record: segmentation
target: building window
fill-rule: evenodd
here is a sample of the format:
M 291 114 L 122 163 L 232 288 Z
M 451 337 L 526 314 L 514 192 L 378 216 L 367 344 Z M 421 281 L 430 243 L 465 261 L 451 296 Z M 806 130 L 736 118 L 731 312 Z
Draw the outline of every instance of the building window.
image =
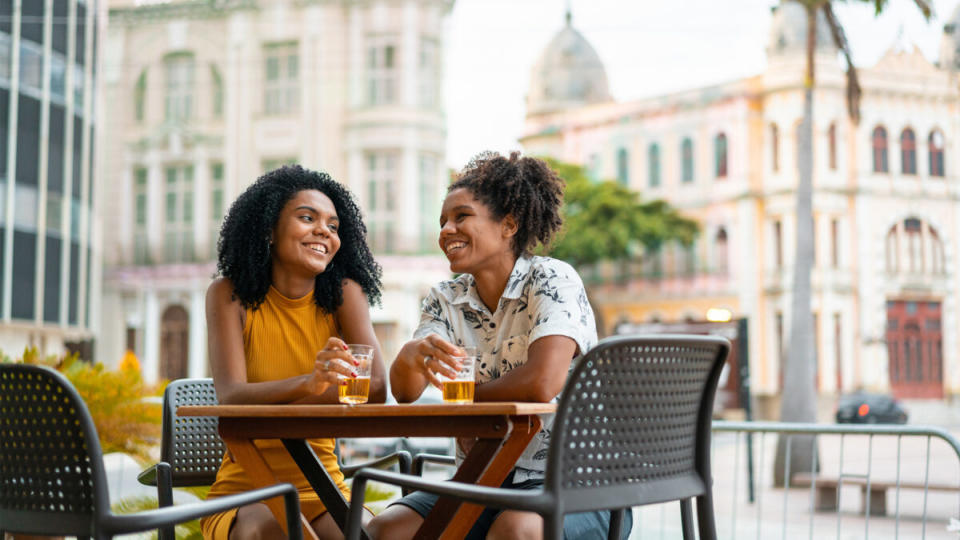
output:
M 624 186 L 629 186 L 629 154 L 627 149 L 622 147 L 617 150 L 617 179 L 620 184 Z
M 944 245 L 935 228 L 912 216 L 891 227 L 887 234 L 886 247 L 886 268 L 889 273 L 906 272 L 910 274 L 942 275 L 944 271 Z
M 420 42 L 419 59 L 419 94 L 420 106 L 428 108 L 439 108 L 438 92 L 440 77 L 440 48 L 437 40 L 429 38 L 422 38 Z
M 649 177 L 649 183 L 650 187 L 658 187 L 660 184 L 660 168 L 659 149 L 658 145 L 656 143 L 649 145 L 648 155 Z
M 771 153 L 772 170 L 775 172 L 779 171 L 779 158 L 780 154 L 779 150 L 780 148 L 779 131 L 776 124 L 771 124 L 770 127 Z
M 367 101 L 369 105 L 382 105 L 397 103 L 396 81 L 397 79 L 396 50 L 393 37 L 378 37 L 369 39 L 367 49 Z
M 724 133 L 720 133 L 715 136 L 714 142 L 715 164 L 715 175 L 718 179 L 727 177 L 728 171 L 728 157 L 727 138 Z
M 284 158 L 268 158 L 263 160 L 261 164 L 262 172 L 265 173 L 275 170 L 283 166 L 295 164 L 297 160 L 293 157 L 286 157 Z
M 773 225 L 775 262 L 777 268 L 782 268 L 783 264 L 783 255 L 782 232 L 782 224 L 780 220 L 776 220 Z
M 264 104 L 264 112 L 268 115 L 281 115 L 295 113 L 298 107 L 298 88 L 299 58 L 296 43 L 285 43 L 283 44 L 272 44 L 264 46 L 265 69 Z
M 718 273 L 726 275 L 729 270 L 729 257 L 728 236 L 725 228 L 721 227 L 716 234 L 714 243 L 715 255 L 715 262 Z
M 902 131 L 900 138 L 902 174 L 915 175 L 917 171 L 916 162 L 916 142 L 915 135 L 912 129 L 907 128 Z
M 192 54 L 184 53 L 170 55 L 165 58 L 166 84 L 165 119 L 169 122 L 185 122 L 189 120 L 192 114 L 194 83 L 194 59 Z
M 145 69 L 137 79 L 134 90 L 134 113 L 135 119 L 138 123 L 142 123 L 145 119 L 146 111 L 147 74 Z
M 32 94 L 38 94 L 42 91 L 43 73 L 43 49 L 39 46 L 27 40 L 22 40 L 20 46 L 20 67 L 19 72 L 21 89 L 31 91 Z
M 882 126 L 878 126 L 873 130 L 872 139 L 873 163 L 873 172 L 878 173 L 886 173 L 890 170 L 888 169 L 887 148 L 887 132 Z
M 398 181 L 398 164 L 399 160 L 396 152 L 386 151 L 366 153 L 367 167 L 367 207 L 369 214 L 369 237 L 371 247 L 376 251 L 391 252 L 395 249 L 394 229 L 396 200 L 397 193 L 395 187 Z
M 139 167 L 134 170 L 134 235 L 133 239 L 134 255 L 134 264 L 145 264 L 149 262 L 147 236 L 146 232 L 147 228 L 147 195 L 148 173 L 146 168 Z
M 688 137 L 683 139 L 681 146 L 681 157 L 682 183 L 688 183 L 693 182 L 694 174 L 693 145 L 692 140 Z
M 833 315 L 834 323 L 834 352 L 835 360 L 836 386 L 838 393 L 842 391 L 843 387 L 843 370 L 842 339 L 843 335 L 842 330 L 842 319 L 841 314 L 838 312 Z
M 164 196 L 164 256 L 166 262 L 190 262 L 194 261 L 193 242 L 193 169 L 191 165 L 167 167 L 165 171 Z
M 211 99 L 212 116 L 216 119 L 222 118 L 223 114 L 223 106 L 224 94 L 222 78 L 219 71 L 215 65 L 211 64 L 211 88 L 212 92 Z
M 928 138 L 929 170 L 930 177 L 945 177 L 944 166 L 944 138 L 941 131 L 935 130 L 930 133 Z
M 225 207 L 224 170 L 223 164 L 218 162 L 211 165 L 210 175 L 211 179 L 211 220 L 210 243 L 211 257 L 216 257 L 220 226 L 224 217 Z
M 831 123 L 827 131 L 828 145 L 828 165 L 830 170 L 837 170 L 837 148 L 836 127 L 836 123 Z
M 944 246 L 937 233 L 933 227 L 928 226 L 927 229 L 930 246 L 930 252 L 931 259 L 930 263 L 931 273 L 935 275 L 941 275 L 945 272 L 944 261 Z
M 908 218 L 903 222 L 910 272 L 915 273 L 922 272 L 924 267 L 923 260 L 923 252 L 922 223 L 919 219 L 913 218 Z

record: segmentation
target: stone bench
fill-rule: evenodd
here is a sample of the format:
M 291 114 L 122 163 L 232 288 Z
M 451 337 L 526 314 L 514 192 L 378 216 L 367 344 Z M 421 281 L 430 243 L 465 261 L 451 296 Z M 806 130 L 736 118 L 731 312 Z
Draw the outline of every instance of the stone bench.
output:
M 883 516 L 887 514 L 886 503 L 886 490 L 896 490 L 898 486 L 897 482 L 871 479 L 868 486 L 867 478 L 860 476 L 845 476 L 842 480 L 842 486 L 859 486 L 862 497 L 860 513 L 865 513 L 868 499 L 870 508 L 870 516 Z M 821 476 L 817 476 L 815 490 L 815 511 L 837 511 L 839 499 L 839 493 L 840 479 Z M 900 481 L 899 489 L 921 490 L 925 488 L 930 491 L 960 492 L 957 485 L 950 485 L 931 483 L 925 484 L 917 482 Z M 802 473 L 794 475 L 790 487 L 810 487 L 813 477 L 809 474 Z

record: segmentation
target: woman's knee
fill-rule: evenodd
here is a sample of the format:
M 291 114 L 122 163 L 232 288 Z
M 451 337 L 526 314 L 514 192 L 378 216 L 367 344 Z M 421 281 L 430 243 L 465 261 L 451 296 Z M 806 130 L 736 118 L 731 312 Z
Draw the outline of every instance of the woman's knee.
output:
M 542 538 L 543 520 L 538 514 L 528 512 L 512 511 L 503 511 L 495 520 L 488 531 L 487 540 L 538 540 Z
M 368 522 L 366 528 L 371 538 L 375 540 L 410 540 L 424 520 L 419 514 L 408 507 L 401 505 L 395 505 L 389 507 Z
M 267 506 L 259 503 L 242 507 L 238 511 L 230 530 L 229 540 L 270 540 L 284 537 L 283 530 Z

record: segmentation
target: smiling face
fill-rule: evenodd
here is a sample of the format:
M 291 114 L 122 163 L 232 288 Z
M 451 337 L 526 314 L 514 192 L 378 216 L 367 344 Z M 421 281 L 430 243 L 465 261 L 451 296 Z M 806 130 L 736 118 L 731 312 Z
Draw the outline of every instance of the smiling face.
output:
M 330 198 L 318 190 L 304 190 L 297 193 L 285 205 L 281 211 L 271 236 L 274 282 L 279 272 L 293 276 L 314 278 L 319 274 L 325 271 L 340 247 L 339 228 L 339 219 L 334 205 Z
M 508 216 L 498 221 L 494 219 L 488 207 L 476 199 L 470 191 L 461 188 L 453 190 L 447 195 L 441 211 L 440 224 L 439 246 L 448 258 L 451 271 L 458 273 L 469 273 L 474 275 L 487 268 L 497 268 L 505 265 L 511 269 L 515 258 L 512 246 L 512 238 L 516 230 L 516 224 L 512 217 Z

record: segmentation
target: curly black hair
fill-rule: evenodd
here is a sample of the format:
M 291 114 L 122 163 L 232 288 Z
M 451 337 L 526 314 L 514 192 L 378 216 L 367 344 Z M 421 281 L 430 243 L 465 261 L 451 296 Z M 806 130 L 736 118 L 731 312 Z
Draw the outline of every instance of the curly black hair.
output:
M 531 254 L 538 243 L 547 248 L 563 222 L 561 212 L 565 183 L 543 160 L 527 156 L 522 157 L 515 151 L 506 157 L 494 152 L 483 152 L 472 159 L 448 188 L 448 192 L 462 188 L 472 193 L 474 197 L 489 208 L 494 218 L 500 220 L 509 214 L 516 220 L 518 229 L 513 238 L 513 248 L 515 256 L 519 257 Z
M 245 308 L 258 308 L 263 302 L 271 284 L 272 262 L 269 241 L 283 207 L 299 192 L 305 190 L 318 190 L 332 200 L 340 221 L 339 235 L 341 246 L 323 273 L 316 277 L 314 291 L 315 303 L 331 315 L 343 303 L 343 279 L 352 279 L 360 285 L 371 304 L 380 304 L 382 268 L 374 259 L 366 240 L 366 228 L 362 220 L 360 211 L 350 192 L 326 173 L 307 170 L 298 165 L 291 165 L 267 172 L 246 189 L 231 206 L 222 225 L 218 242 L 217 273 L 232 281 L 235 294 Z

